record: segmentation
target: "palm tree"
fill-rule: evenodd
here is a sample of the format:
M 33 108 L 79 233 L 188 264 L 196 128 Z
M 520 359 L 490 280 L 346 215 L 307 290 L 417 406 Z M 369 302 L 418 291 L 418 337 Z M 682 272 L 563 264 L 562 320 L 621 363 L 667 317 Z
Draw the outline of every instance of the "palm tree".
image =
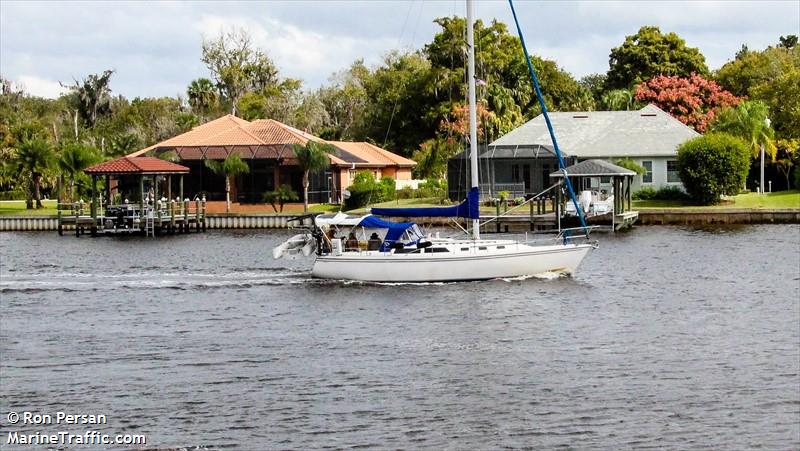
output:
M 777 151 L 773 138 L 774 132 L 767 124 L 769 109 L 767 105 L 761 101 L 746 101 L 741 102 L 735 107 L 727 107 L 720 111 L 713 121 L 711 127 L 713 131 L 724 132 L 739 137 L 747 143 L 751 150 L 753 158 L 759 158 L 761 146 L 764 145 L 765 151 L 774 161 Z
M 33 200 L 35 199 L 37 209 L 42 207 L 40 191 L 41 178 L 44 172 L 51 168 L 53 163 L 54 155 L 51 145 L 46 140 L 39 138 L 33 138 L 22 141 L 16 149 L 16 154 L 11 163 L 13 171 L 19 174 L 23 177 L 30 177 L 33 192 L 29 189 L 27 190 L 26 208 L 33 209 Z
M 218 93 L 212 81 L 206 78 L 198 78 L 190 83 L 187 89 L 188 100 L 193 110 L 195 110 L 200 117 L 202 122 L 204 113 L 207 109 L 216 104 L 218 100 Z
M 337 152 L 332 145 L 309 140 L 305 145 L 295 144 L 293 150 L 298 161 L 298 165 L 303 172 L 303 183 L 304 212 L 308 212 L 308 198 L 309 174 L 319 172 L 330 166 L 330 159 L 329 154 Z
M 57 160 L 57 165 L 61 172 L 69 176 L 70 188 L 69 193 L 70 201 L 74 201 L 74 190 L 76 175 L 86 168 L 100 160 L 96 149 L 77 142 L 65 144 Z
M 601 102 L 605 110 L 610 111 L 616 111 L 629 110 L 632 108 L 634 99 L 631 91 L 624 89 L 610 90 L 601 96 Z
M 226 212 L 231 213 L 231 206 L 230 189 L 232 180 L 239 175 L 249 172 L 249 165 L 236 154 L 230 154 L 224 161 L 210 160 L 205 160 L 205 166 L 218 175 L 223 175 L 225 178 L 226 202 Z

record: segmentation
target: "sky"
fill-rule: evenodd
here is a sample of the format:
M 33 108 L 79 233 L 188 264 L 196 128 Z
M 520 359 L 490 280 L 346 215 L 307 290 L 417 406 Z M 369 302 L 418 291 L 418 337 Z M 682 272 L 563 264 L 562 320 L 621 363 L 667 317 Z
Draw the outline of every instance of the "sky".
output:
M 329 77 L 359 59 L 374 67 L 390 49 L 418 49 L 431 40 L 439 27 L 432 20 L 440 16 L 466 15 L 463 0 L 349 1 L 150 2 L 138 1 L 88 2 L 53 1 L 45 2 L 0 0 L 0 75 L 24 87 L 29 94 L 56 98 L 63 89 L 60 85 L 111 68 L 115 70 L 111 85 L 112 91 L 130 98 L 184 95 L 190 81 L 210 74 L 200 60 L 203 37 L 212 38 L 222 30 L 241 26 L 250 32 L 255 42 L 278 66 L 282 76 L 302 79 L 307 91 L 328 83 Z M 650 2 L 590 1 L 586 2 L 517 0 L 515 4 L 530 52 L 553 60 L 575 77 L 607 72 L 609 52 L 644 25 L 657 25 L 664 32 L 677 32 L 690 46 L 700 48 L 710 69 L 716 69 L 732 58 L 744 43 L 753 50 L 776 44 L 780 35 L 800 34 L 800 1 Z M 476 17 L 488 21 L 496 19 L 507 24 L 513 33 L 513 21 L 507 1 L 476 1 Z

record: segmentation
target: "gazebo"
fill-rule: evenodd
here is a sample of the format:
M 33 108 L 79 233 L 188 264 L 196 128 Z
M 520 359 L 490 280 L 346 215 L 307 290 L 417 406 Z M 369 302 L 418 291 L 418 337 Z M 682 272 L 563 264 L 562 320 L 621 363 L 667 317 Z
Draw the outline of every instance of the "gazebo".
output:
M 143 232 L 147 234 L 155 234 L 155 230 L 168 227 L 174 232 L 176 224 L 180 230 L 187 231 L 191 222 L 199 226 L 204 222 L 199 199 L 196 211 L 191 215 L 188 207 L 189 201 L 183 197 L 184 175 L 189 173 L 190 168 L 154 157 L 122 157 L 86 168 L 84 172 L 92 177 L 90 216 L 84 216 L 79 212 L 72 217 L 65 217 L 59 224 L 59 231 L 62 231 L 61 222 L 75 224 L 77 233 L 83 228 L 89 226 L 93 235 L 99 230 L 106 232 Z M 106 195 L 104 202 L 98 192 L 97 183 L 98 177 L 105 177 Z M 121 189 L 125 186 L 132 187 L 129 192 L 134 201 L 123 200 Z M 177 199 L 173 199 L 173 180 L 177 176 Z M 114 203 L 113 190 L 119 194 L 118 205 Z M 167 202 L 162 202 L 162 196 L 166 197 Z M 167 187 L 161 190 L 162 182 Z
M 591 179 L 607 180 L 611 183 L 613 196 L 612 226 L 616 229 L 630 225 L 638 218 L 638 212 L 631 211 L 631 186 L 636 173 L 631 170 L 615 165 L 605 160 L 594 159 L 586 160 L 566 168 L 566 174 L 570 179 L 575 190 L 580 191 L 600 184 L 595 185 L 591 183 Z M 549 174 L 551 179 L 564 179 L 564 172 L 557 171 Z M 561 198 L 556 202 L 561 205 Z M 556 190 L 558 196 L 560 190 Z

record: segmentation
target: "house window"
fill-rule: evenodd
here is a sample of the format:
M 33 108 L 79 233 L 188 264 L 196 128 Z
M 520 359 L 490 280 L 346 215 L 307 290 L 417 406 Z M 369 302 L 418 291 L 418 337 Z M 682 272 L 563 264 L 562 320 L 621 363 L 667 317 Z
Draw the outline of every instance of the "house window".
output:
M 645 174 L 643 174 L 642 178 L 642 182 L 645 183 L 652 183 L 653 181 L 652 165 L 652 161 L 642 161 L 642 165 L 645 169 L 646 170 Z
M 602 176 L 600 179 L 600 183 L 603 184 L 607 184 L 611 183 L 611 177 L 609 176 Z
M 675 160 L 667 160 L 667 183 L 677 183 L 681 182 L 678 169 L 678 162 Z

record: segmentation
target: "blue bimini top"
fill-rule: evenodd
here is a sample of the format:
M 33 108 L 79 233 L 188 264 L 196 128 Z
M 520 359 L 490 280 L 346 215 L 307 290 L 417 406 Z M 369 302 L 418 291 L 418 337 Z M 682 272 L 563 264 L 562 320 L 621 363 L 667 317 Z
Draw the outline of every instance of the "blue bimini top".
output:
M 473 186 L 470 190 L 466 199 L 458 205 L 447 207 L 400 208 L 372 208 L 371 213 L 376 215 L 402 217 L 457 217 L 473 219 L 479 219 L 480 215 L 479 206 L 479 189 Z

